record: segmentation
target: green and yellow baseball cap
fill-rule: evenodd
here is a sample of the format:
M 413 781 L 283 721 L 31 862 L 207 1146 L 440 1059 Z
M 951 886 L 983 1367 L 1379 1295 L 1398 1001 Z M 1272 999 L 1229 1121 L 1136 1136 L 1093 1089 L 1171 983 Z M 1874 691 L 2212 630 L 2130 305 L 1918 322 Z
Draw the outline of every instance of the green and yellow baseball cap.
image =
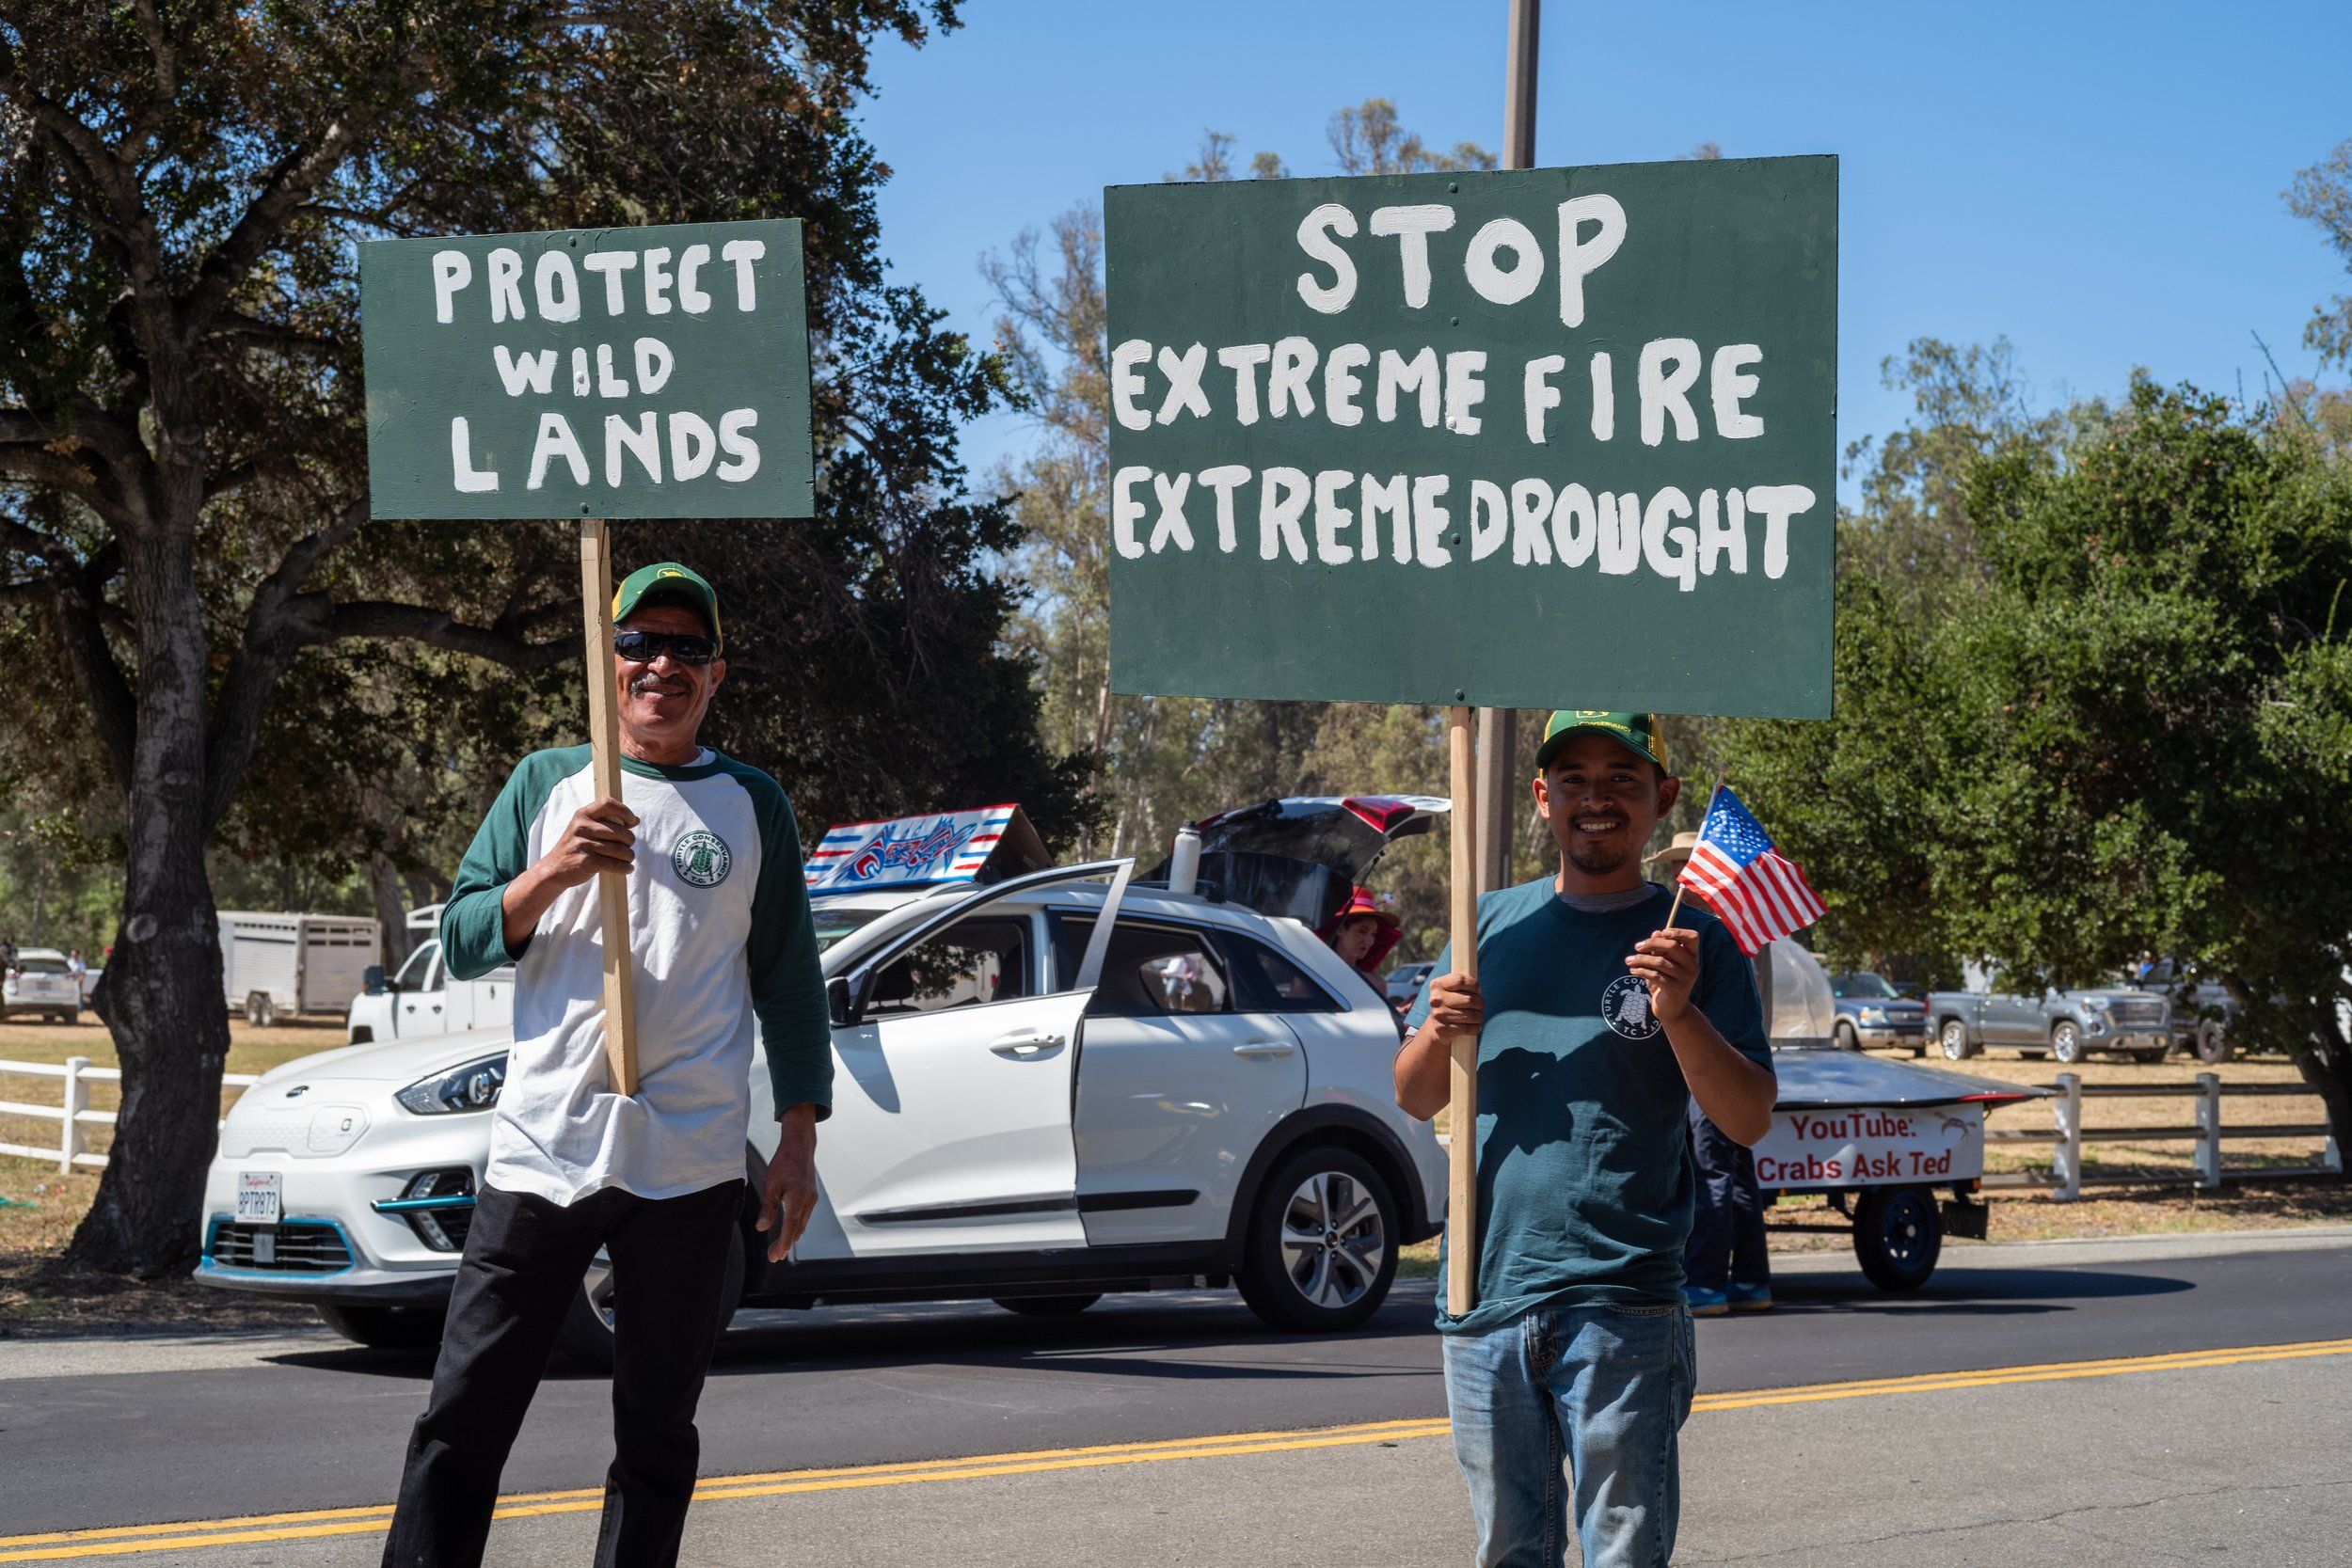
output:
M 724 646 L 715 590 L 702 576 L 682 564 L 671 561 L 645 565 L 629 574 L 619 586 L 612 600 L 612 618 L 617 627 L 648 597 L 674 596 L 699 611 L 706 620 L 713 641 Z
M 1558 710 L 1549 717 L 1536 756 L 1537 771 L 1544 769 L 1571 736 L 1581 733 L 1602 734 L 1652 762 L 1663 774 L 1673 773 L 1655 714 L 1586 710 Z

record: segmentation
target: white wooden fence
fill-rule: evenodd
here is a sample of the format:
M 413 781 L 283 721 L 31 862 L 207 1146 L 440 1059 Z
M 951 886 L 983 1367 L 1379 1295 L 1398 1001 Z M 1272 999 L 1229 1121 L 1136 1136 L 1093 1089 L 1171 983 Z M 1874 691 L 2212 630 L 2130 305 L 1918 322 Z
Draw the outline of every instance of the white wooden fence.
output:
M 0 1076 L 13 1075 L 63 1081 L 63 1099 L 59 1105 L 0 1101 L 0 1115 L 57 1121 L 61 1128 L 56 1145 L 46 1148 L 0 1141 L 0 1154 L 56 1162 L 61 1174 L 79 1168 L 103 1168 L 107 1156 L 84 1149 L 86 1126 L 115 1124 L 116 1112 L 90 1108 L 88 1085 L 93 1083 L 120 1083 L 120 1069 L 94 1066 L 88 1057 L 74 1056 L 62 1065 L 0 1060 Z M 223 1073 L 222 1087 L 243 1089 L 260 1081 L 258 1075 Z
M 2190 1084 L 2117 1084 L 2086 1085 L 2075 1072 L 2059 1072 L 2049 1101 L 2055 1123 L 2051 1132 L 1990 1128 L 1986 1133 L 1987 1146 L 2039 1144 L 2055 1146 L 2051 1173 L 2027 1172 L 1987 1174 L 1984 1187 L 2047 1187 L 2054 1201 L 2075 1201 L 2086 1184 L 2144 1185 L 2186 1181 L 2201 1189 L 2217 1189 L 2228 1182 L 2344 1175 L 2344 1156 L 2327 1123 L 2221 1125 L 2223 1097 L 2316 1098 L 2317 1091 L 2298 1084 L 2246 1083 L 2224 1085 L 2216 1073 L 2201 1072 Z M 2193 1169 L 2188 1173 L 2086 1171 L 2082 1153 L 2085 1140 L 2105 1144 L 2192 1141 L 2197 1145 Z M 2086 1099 L 2192 1098 L 2195 1122 L 2173 1126 L 2084 1128 L 2083 1102 Z M 2259 1166 L 2224 1170 L 2220 1148 L 2224 1139 L 2291 1139 L 2325 1138 L 2320 1163 L 2291 1167 Z

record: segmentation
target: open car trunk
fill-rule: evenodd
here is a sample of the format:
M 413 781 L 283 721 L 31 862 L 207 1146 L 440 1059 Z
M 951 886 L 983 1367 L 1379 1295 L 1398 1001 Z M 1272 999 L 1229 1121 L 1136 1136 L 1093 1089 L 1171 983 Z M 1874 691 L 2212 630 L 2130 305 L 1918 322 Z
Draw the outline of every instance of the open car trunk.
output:
M 1193 824 L 1202 837 L 1199 877 L 1202 888 L 1269 917 L 1289 917 L 1318 930 L 1327 924 L 1393 841 L 1430 831 L 1452 807 L 1446 799 L 1416 796 L 1285 797 L 1211 816 Z M 1166 881 L 1170 868 L 1165 858 L 1144 879 Z

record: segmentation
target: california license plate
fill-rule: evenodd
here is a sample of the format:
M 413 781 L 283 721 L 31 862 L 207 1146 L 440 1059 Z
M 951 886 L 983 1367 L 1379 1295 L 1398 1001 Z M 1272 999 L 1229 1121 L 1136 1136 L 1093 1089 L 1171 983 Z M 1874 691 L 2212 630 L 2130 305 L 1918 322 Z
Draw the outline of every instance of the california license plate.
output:
M 235 1219 L 240 1224 L 278 1225 L 282 1218 L 282 1172 L 240 1172 L 237 1194 Z

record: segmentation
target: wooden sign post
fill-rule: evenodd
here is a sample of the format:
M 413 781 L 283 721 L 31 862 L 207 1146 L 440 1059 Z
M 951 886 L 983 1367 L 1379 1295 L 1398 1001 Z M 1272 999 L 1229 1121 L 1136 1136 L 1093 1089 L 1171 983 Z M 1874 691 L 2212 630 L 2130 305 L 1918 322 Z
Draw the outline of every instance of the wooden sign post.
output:
M 609 526 L 603 518 L 591 518 L 579 523 L 589 716 L 594 787 L 598 798 L 622 799 L 623 789 L 617 715 L 617 673 L 612 609 L 613 595 Z M 639 1083 L 630 931 L 626 873 L 609 870 L 597 877 L 602 935 L 602 992 L 606 1022 L 606 1055 L 610 1079 L 617 1093 L 633 1097 Z
M 609 518 L 803 518 L 815 515 L 803 225 L 796 219 L 373 242 L 360 247 L 372 514 L 378 518 L 575 521 L 579 530 L 589 732 L 597 795 L 623 799 Z M 627 873 L 598 877 L 607 1064 L 613 1092 L 635 1095 L 639 1072 Z
M 1449 1077 L 1449 1204 L 1447 1213 L 1447 1310 L 1459 1317 L 1474 1306 L 1477 1267 L 1478 1034 L 1457 1036 L 1451 1044 Z M 1475 980 L 1478 973 L 1477 914 L 1481 824 L 1473 709 L 1457 705 L 1449 710 L 1450 781 L 1454 805 L 1451 822 L 1450 934 L 1453 971 Z

